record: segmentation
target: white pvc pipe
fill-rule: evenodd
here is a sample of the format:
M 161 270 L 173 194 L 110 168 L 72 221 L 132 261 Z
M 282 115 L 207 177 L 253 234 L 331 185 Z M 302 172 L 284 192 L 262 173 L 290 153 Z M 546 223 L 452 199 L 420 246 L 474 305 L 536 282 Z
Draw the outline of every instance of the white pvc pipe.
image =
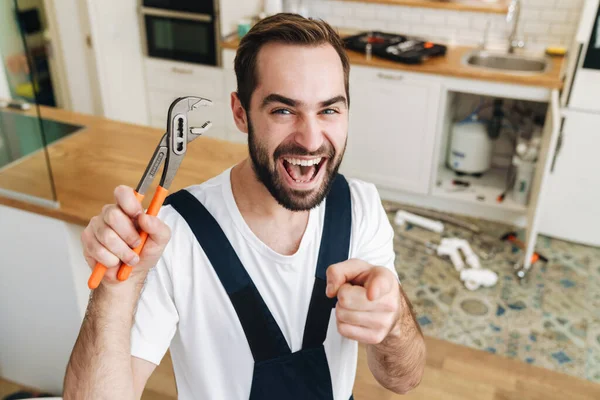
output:
M 402 225 L 407 222 L 412 224 L 438 233 L 442 233 L 444 229 L 444 225 L 442 222 L 430 219 L 401 210 L 396 213 L 394 222 L 398 225 Z

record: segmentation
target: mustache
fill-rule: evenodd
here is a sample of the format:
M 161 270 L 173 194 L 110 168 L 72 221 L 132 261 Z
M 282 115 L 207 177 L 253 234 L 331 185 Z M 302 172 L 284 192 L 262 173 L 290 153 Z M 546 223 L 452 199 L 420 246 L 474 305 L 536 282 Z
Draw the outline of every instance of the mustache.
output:
M 277 159 L 284 155 L 293 156 L 299 156 L 322 157 L 332 159 L 336 155 L 335 150 L 332 145 L 328 143 L 324 143 L 320 148 L 314 151 L 307 151 L 304 147 L 291 143 L 279 145 L 274 153 L 274 158 Z

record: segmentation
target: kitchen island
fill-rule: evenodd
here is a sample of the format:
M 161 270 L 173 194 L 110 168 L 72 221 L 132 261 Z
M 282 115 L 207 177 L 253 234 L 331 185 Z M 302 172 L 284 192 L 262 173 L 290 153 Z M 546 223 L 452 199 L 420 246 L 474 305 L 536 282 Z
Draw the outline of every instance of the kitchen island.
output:
M 48 150 L 56 192 L 58 208 L 48 208 L 0 195 L 0 203 L 9 206 L 85 226 L 91 217 L 99 213 L 104 204 L 113 202 L 113 191 L 116 186 L 124 184 L 135 188 L 164 130 L 150 127 L 123 123 L 49 107 L 41 107 L 42 118 L 82 126 L 82 130 L 49 146 Z M 171 189 L 172 192 L 187 186 L 203 182 L 245 158 L 248 146 L 204 137 L 200 137 L 189 146 L 188 151 Z M 47 191 L 42 192 L 37 189 L 44 188 L 48 184 L 39 180 L 46 177 L 44 155 L 41 151 L 4 168 L 0 172 L 0 188 L 41 198 Z M 153 193 L 157 183 L 157 178 L 149 193 Z M 151 196 L 144 200 L 144 206 L 149 204 Z M 210 120 L 210 111 L 206 111 L 206 118 Z
M 57 207 L 48 207 L 5 193 L 16 192 L 39 198 L 48 197 L 48 177 L 44 151 L 40 150 L 9 164 L 0 170 L 0 194 L 0 369 L 3 379 L 22 383 L 51 392 L 60 393 L 66 365 L 86 310 L 89 293 L 87 282 L 90 272 L 83 257 L 80 236 L 91 217 L 98 214 L 104 204 L 114 203 L 113 190 L 121 183 L 135 188 L 164 130 L 142 126 L 121 123 L 101 118 L 41 106 L 41 115 L 43 119 L 83 126 L 80 130 L 53 143 L 47 149 L 53 174 L 57 203 Z M 171 188 L 172 192 L 191 185 L 202 183 L 245 158 L 247 154 L 247 146 L 201 137 L 191 144 Z M 144 201 L 144 207 L 148 206 L 158 182 L 157 177 Z M 205 111 L 205 119 L 210 119 L 210 111 Z M 23 112 L 35 117 L 34 110 Z

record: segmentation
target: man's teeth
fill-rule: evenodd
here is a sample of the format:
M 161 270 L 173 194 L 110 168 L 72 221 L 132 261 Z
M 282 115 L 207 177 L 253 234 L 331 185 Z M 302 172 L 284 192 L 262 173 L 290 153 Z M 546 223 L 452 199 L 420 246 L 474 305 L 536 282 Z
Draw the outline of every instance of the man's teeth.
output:
M 316 165 L 320 163 L 322 159 L 323 158 L 317 158 L 308 160 L 304 159 L 284 158 L 286 159 L 284 160 L 293 165 L 308 166 Z

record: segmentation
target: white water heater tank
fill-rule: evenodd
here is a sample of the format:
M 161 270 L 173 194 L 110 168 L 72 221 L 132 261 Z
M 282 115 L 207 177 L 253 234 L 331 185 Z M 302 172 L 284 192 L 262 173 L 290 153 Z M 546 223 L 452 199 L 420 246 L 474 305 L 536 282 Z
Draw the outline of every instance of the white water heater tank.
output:
M 493 140 L 488 136 L 486 123 L 475 120 L 459 122 L 453 124 L 451 133 L 450 146 L 448 153 L 448 166 L 455 171 L 459 173 L 480 175 L 484 173 L 490 169 L 492 161 L 493 147 Z

